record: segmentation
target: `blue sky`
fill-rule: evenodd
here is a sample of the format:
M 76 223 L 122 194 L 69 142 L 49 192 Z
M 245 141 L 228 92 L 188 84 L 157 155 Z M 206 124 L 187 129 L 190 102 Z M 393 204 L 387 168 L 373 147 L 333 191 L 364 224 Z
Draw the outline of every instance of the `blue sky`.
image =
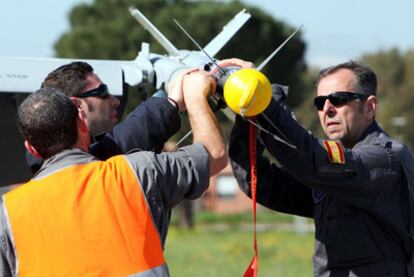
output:
M 320 0 L 307 1 L 299 0 L 286 0 L 282 1 L 270 0 L 243 0 L 244 2 L 261 7 L 273 16 L 286 22 L 295 27 L 304 24 L 303 31 L 303 36 L 307 44 L 306 58 L 309 64 L 325 66 L 335 63 L 357 58 L 363 53 L 368 53 L 393 47 L 397 47 L 403 51 L 414 47 L 414 35 L 411 29 L 414 24 L 414 1 L 406 0 L 383 1 L 377 0 L 350 0 L 346 1 Z M 43 0 L 39 1 L 19 0 L 3 1 L 0 5 L 0 56 L 16 56 L 49 57 L 54 56 L 53 44 L 64 31 L 68 30 L 67 14 L 75 4 L 83 2 L 90 3 L 92 0 Z

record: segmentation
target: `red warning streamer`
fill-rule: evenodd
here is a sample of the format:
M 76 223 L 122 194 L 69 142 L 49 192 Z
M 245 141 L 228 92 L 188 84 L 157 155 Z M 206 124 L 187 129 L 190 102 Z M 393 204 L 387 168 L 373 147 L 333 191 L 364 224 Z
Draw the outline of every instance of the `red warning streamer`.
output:
M 258 273 L 258 251 L 256 229 L 256 195 L 257 179 L 256 156 L 256 128 L 253 124 L 249 124 L 249 152 L 250 164 L 251 186 L 251 195 L 253 212 L 254 228 L 254 250 L 255 254 L 250 264 L 246 270 L 243 276 L 246 277 L 256 277 Z M 254 120 L 256 119 L 251 119 Z

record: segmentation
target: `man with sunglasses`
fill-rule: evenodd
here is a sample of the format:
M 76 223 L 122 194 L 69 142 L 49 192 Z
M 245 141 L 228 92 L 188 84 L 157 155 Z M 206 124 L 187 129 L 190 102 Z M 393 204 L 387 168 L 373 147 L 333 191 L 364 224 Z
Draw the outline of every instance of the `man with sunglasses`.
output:
M 315 225 L 315 244 L 313 262 L 315 276 L 414 276 L 413 253 L 414 224 L 413 193 L 414 164 L 412 155 L 404 145 L 391 139 L 376 123 L 377 99 L 376 95 L 377 81 L 375 73 L 365 65 L 351 61 L 321 70 L 317 82 L 317 94 L 314 104 L 327 139 L 317 139 L 294 120 L 291 115 L 283 106 L 279 97 L 275 97 L 263 114 L 257 117 L 258 123 L 264 128 L 282 139 L 277 141 L 269 133 L 261 132 L 257 140 L 257 202 L 275 211 L 313 218 Z M 249 124 L 239 116 L 232 131 L 229 154 L 232 161 L 233 171 L 241 188 L 247 195 L 251 196 L 250 182 L 249 139 Z M 265 148 L 279 163 L 272 162 L 262 154 Z M 274 92 L 279 96 L 283 89 L 279 88 Z
M 90 153 L 99 159 L 104 160 L 114 155 L 121 154 L 136 149 L 160 152 L 165 142 L 180 129 L 179 109 L 182 109 L 183 103 L 182 95 L 169 93 L 168 98 L 152 97 L 135 108 L 123 122 L 117 124 L 117 111 L 120 101 L 114 96 L 110 94 L 107 87 L 93 71 L 92 66 L 85 62 L 78 61 L 66 64 L 49 73 L 43 82 L 41 87 L 51 87 L 59 90 L 71 98 L 75 105 L 84 112 L 93 142 L 90 147 Z M 27 153 L 27 162 L 33 173 L 37 172 L 43 162 Z

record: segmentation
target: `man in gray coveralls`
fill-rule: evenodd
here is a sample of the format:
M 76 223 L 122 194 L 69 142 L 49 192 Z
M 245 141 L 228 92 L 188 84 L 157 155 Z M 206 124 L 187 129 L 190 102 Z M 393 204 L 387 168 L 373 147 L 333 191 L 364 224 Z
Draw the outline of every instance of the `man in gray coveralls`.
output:
M 176 78 L 170 89 L 172 93 L 178 95 L 178 106 L 187 109 L 193 133 L 193 144 L 181 148 L 176 152 L 158 154 L 144 151 L 115 156 L 105 161 L 100 161 L 88 153 L 90 138 L 88 126 L 83 112 L 77 108 L 68 97 L 52 88 L 44 88 L 29 96 L 19 107 L 18 126 L 24 137 L 26 148 L 36 157 L 42 157 L 45 161 L 33 180 L 4 195 L 0 212 L 0 276 L 30 275 L 83 276 L 87 275 L 116 276 L 169 276 L 168 269 L 162 251 L 168 227 L 171 209 L 184 199 L 196 199 L 207 189 L 210 176 L 218 173 L 227 163 L 226 147 L 216 119 L 207 102 L 207 95 L 216 87 L 213 76 L 200 72 L 187 73 Z

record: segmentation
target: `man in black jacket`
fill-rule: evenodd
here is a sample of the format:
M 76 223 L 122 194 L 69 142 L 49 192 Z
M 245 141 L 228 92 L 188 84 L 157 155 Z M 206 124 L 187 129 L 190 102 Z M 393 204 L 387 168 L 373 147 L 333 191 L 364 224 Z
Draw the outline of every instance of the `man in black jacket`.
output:
M 43 82 L 41 87 L 51 87 L 59 90 L 69 96 L 77 107 L 84 112 L 93 141 L 89 149 L 90 153 L 102 161 L 114 155 L 126 153 L 135 149 L 146 150 L 160 152 L 168 139 L 180 129 L 179 109 L 182 109 L 183 103 L 182 95 L 173 95 L 169 94 L 167 98 L 153 97 L 137 106 L 128 116 L 125 120 L 117 124 L 117 109 L 120 100 L 110 94 L 106 86 L 94 72 L 92 66 L 85 62 L 73 62 L 62 66 L 49 73 Z M 28 154 L 27 161 L 33 173 L 37 172 L 43 162 Z
M 348 62 L 331 67 L 321 71 L 317 83 L 317 95 L 314 102 L 323 129 L 328 139 L 324 140 L 316 138 L 294 120 L 291 115 L 277 99 L 273 99 L 264 113 L 270 122 L 263 116 L 258 116 L 259 123 L 265 128 L 286 139 L 295 148 L 274 139 L 269 134 L 261 133 L 258 141 L 257 166 L 257 202 L 276 211 L 313 218 L 315 223 L 315 250 L 313 259 L 315 276 L 414 276 L 413 259 L 413 233 L 414 219 L 412 189 L 410 185 L 413 179 L 406 169 L 414 167 L 412 156 L 402 144 L 391 139 L 376 123 L 377 100 L 376 93 L 377 85 L 376 74 L 369 68 L 356 62 Z M 231 137 L 229 154 L 232 161 L 233 170 L 241 188 L 246 194 L 251 195 L 250 184 L 248 123 L 238 116 Z M 278 162 L 278 166 L 262 155 L 264 147 Z

